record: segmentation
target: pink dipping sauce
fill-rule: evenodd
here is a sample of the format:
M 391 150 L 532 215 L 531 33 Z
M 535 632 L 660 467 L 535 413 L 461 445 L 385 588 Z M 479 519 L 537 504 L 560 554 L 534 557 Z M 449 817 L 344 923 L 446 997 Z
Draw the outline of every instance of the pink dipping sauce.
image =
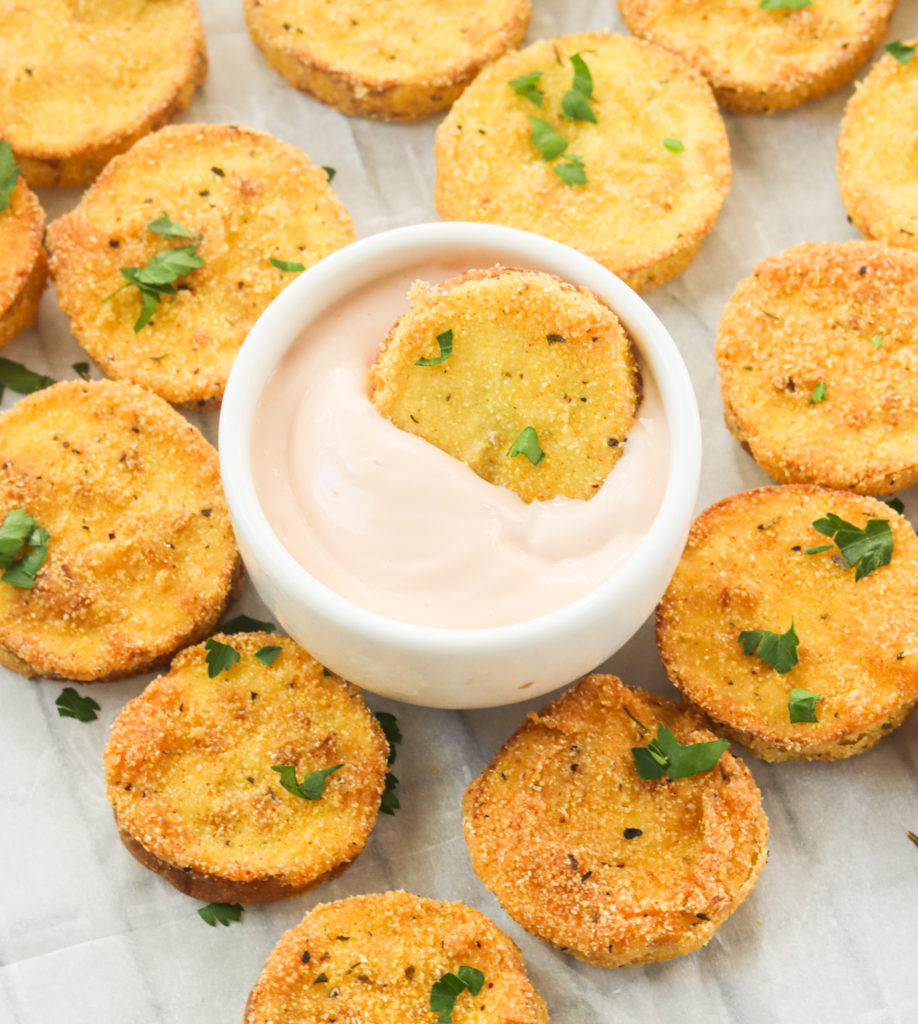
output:
M 589 502 L 564 498 L 526 504 L 511 490 L 485 482 L 468 467 L 422 439 L 397 428 L 377 412 L 368 398 L 368 371 L 389 329 L 408 306 L 407 291 L 415 279 L 437 284 L 470 268 L 467 257 L 462 263 L 424 264 L 379 280 L 331 306 L 304 331 L 267 382 L 256 411 L 252 443 L 254 483 L 265 515 L 284 546 L 311 575 L 346 599 L 389 618 L 420 625 L 462 629 L 504 625 L 531 619 L 572 603 L 612 576 L 641 542 L 661 505 L 667 479 L 669 452 L 666 418 L 655 382 L 643 367 L 643 399 L 621 459 L 596 495 Z

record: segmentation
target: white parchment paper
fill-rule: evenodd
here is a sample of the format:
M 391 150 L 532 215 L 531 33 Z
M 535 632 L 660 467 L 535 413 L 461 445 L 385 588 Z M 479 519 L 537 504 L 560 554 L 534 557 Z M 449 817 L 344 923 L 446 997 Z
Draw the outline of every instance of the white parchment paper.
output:
M 0 1023 L 9 1024 L 216 1024 L 241 1020 L 246 996 L 280 935 L 317 902 L 400 886 L 431 897 L 463 900 L 487 913 L 518 942 L 555 1024 L 804 1024 L 914 1024 L 918 1019 L 918 852 L 904 833 L 918 830 L 918 722 L 907 723 L 867 754 L 834 764 L 787 763 L 773 767 L 747 757 L 762 791 L 771 826 L 771 856 L 756 890 L 703 950 L 669 963 L 614 971 L 586 966 L 537 942 L 509 919 L 471 871 L 460 829 L 460 793 L 537 701 L 502 709 L 461 713 L 402 706 L 369 696 L 371 706 L 396 712 L 405 738 L 397 762 L 402 809 L 396 817 L 381 816 L 364 853 L 342 877 L 298 898 L 245 912 L 242 924 L 211 930 L 197 917 L 198 906 L 132 860 L 117 838 L 103 784 L 101 755 L 113 717 L 150 677 L 91 688 L 103 711 L 91 725 L 57 717 L 54 702 L 63 684 L 25 679 L 0 669 Z M 672 333 L 689 366 L 702 411 L 705 452 L 699 510 L 718 498 L 767 481 L 723 426 L 713 343 L 720 314 L 736 283 L 761 259 L 797 242 L 853 238 L 835 184 L 835 140 L 848 88 L 772 118 L 726 116 L 734 164 L 733 187 L 721 217 L 689 271 L 647 298 Z M 350 119 L 297 93 L 270 70 L 246 34 L 239 0 L 199 0 L 208 37 L 211 73 L 183 120 L 234 121 L 263 129 L 302 147 L 316 163 L 337 168 L 334 185 L 363 237 L 392 226 L 434 220 L 432 143 L 438 117 L 403 127 Z M 17 339 L 4 355 L 60 378 L 73 378 L 71 364 L 84 358 L 50 289 L 42 301 L 40 326 Z M 527 41 L 579 30 L 625 31 L 613 0 L 536 0 Z M 659 663 L 649 622 L 607 666 L 626 680 L 674 696 Z M 886 41 L 918 37 L 918 3 L 902 0 Z M 73 207 L 77 191 L 41 193 L 50 218 Z M 250 586 L 233 610 L 265 616 Z M 918 489 L 903 495 L 907 513 L 918 522 Z M 194 419 L 215 440 L 215 415 Z M 902 139 L 904 160 L 916 142 Z

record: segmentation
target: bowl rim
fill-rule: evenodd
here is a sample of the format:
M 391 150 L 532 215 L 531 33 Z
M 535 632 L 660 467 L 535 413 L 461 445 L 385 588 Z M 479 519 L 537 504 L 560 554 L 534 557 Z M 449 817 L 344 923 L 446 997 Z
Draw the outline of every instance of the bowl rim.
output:
M 418 224 L 385 230 L 347 245 L 307 268 L 269 304 L 249 331 L 230 372 L 219 419 L 218 444 L 223 485 L 234 526 L 264 574 L 298 603 L 317 609 L 334 624 L 371 640 L 429 653 L 449 653 L 501 651 L 563 637 L 597 613 L 628 598 L 660 559 L 656 552 L 671 550 L 674 534 L 683 542 L 698 492 L 701 464 L 701 429 L 697 401 L 687 369 L 672 336 L 647 304 L 615 274 L 588 256 L 554 240 L 519 229 L 489 224 L 452 221 Z M 574 601 L 535 618 L 498 626 L 459 628 L 420 625 L 387 617 L 344 598 L 298 563 L 275 534 L 263 510 L 251 475 L 251 428 L 259 397 L 285 353 L 313 318 L 355 289 L 390 273 L 437 258 L 438 252 L 453 259 L 467 249 L 471 255 L 489 249 L 488 259 L 543 270 L 591 291 L 614 311 L 629 332 L 645 367 L 655 378 L 665 415 L 669 465 L 665 490 L 651 526 L 630 555 L 609 579 Z

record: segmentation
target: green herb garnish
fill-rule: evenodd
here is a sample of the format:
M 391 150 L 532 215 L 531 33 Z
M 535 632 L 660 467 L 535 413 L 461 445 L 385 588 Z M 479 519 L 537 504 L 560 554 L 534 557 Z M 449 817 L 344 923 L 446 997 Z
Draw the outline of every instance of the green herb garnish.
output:
M 781 9 L 794 10 L 798 10 L 812 5 L 812 0 L 759 0 L 759 8 L 765 10 L 776 10 Z
M 528 74 L 520 76 L 508 82 L 515 93 L 541 107 L 544 99 L 544 94 L 538 87 L 538 82 L 544 73 L 541 71 L 535 71 Z
M 665 137 L 663 140 L 663 144 L 666 149 L 672 152 L 676 153 L 684 151 L 684 144 L 680 139 L 669 137 Z
M 80 362 L 72 364 L 72 368 L 83 380 L 88 381 L 90 380 L 90 366 L 88 362 Z
M 569 57 L 574 70 L 573 82 L 571 88 L 564 94 L 561 104 L 563 116 L 572 121 L 584 121 L 592 123 L 597 123 L 596 113 L 588 103 L 593 93 L 593 81 L 591 73 L 581 55 L 577 53 Z
M 820 694 L 799 688 L 793 688 L 790 693 L 787 706 L 791 723 L 814 723 L 818 721 L 815 714 L 816 703 L 822 698 Z
M 904 515 L 905 507 L 902 501 L 898 498 L 887 499 L 884 503 L 886 504 L 892 509 L 901 515 Z
M 205 657 L 209 678 L 214 678 L 224 671 L 228 670 L 240 661 L 240 654 L 236 649 L 210 637 L 205 643 L 206 657 Z
M 878 568 L 890 563 L 893 552 L 893 535 L 889 521 L 885 519 L 869 519 L 863 530 L 833 513 L 828 513 L 825 517 L 814 521 L 811 526 L 818 532 L 833 539 L 848 568 L 856 566 L 855 582 Z M 831 545 L 806 549 L 805 554 L 815 554 L 831 549 Z
M 530 139 L 544 160 L 549 161 L 559 156 L 567 147 L 568 143 L 561 135 L 557 133 L 550 123 L 533 115 L 529 115 L 530 127 Z
M 264 665 L 269 667 L 274 663 L 282 652 L 282 647 L 275 645 L 265 645 L 255 652 L 255 658 Z
M 5 140 L 0 140 L 0 212 L 4 211 L 9 205 L 12 192 L 17 182 L 20 172 L 15 160 L 10 144 Z
M 302 782 L 297 782 L 295 765 L 276 765 L 271 768 L 280 774 L 282 787 L 293 795 L 312 801 L 320 798 L 323 794 L 327 777 L 343 767 L 343 762 L 333 766 L 306 774 Z
M 265 632 L 272 633 L 277 631 L 274 623 L 255 619 L 245 614 L 240 614 L 222 624 L 216 631 L 225 634 L 232 634 L 242 632 Z
M 56 383 L 55 379 L 29 370 L 23 365 L 7 358 L 0 357 L 0 399 L 6 387 L 20 394 L 30 394 Z
M 390 766 L 394 764 L 397 754 L 397 746 L 403 739 L 395 715 L 381 711 L 374 713 L 383 731 L 389 747 L 389 752 L 387 764 Z M 400 802 L 396 792 L 399 779 L 391 772 L 387 772 L 385 779 L 385 787 L 381 799 L 380 812 L 392 815 L 400 808 Z
M 125 287 L 134 286 L 140 291 L 142 305 L 141 312 L 133 328 L 136 334 L 149 323 L 157 309 L 162 295 L 178 294 L 174 282 L 191 272 L 205 266 L 204 260 L 197 254 L 197 244 L 172 248 L 156 254 L 143 267 L 122 267 L 120 272 L 127 282 L 106 298 L 106 302 Z
M 325 171 L 327 177 L 327 181 L 330 183 L 334 178 L 337 172 L 335 168 L 333 167 L 323 165 L 321 170 Z
M 738 641 L 742 646 L 744 655 L 756 655 L 772 667 L 780 674 L 787 674 L 798 662 L 797 648 L 799 641 L 792 619 L 791 627 L 783 635 L 766 630 L 744 630 L 739 633 Z
M 587 177 L 583 157 L 569 154 L 563 157 L 562 161 L 554 165 L 552 169 L 566 185 L 587 185 Z
M 723 754 L 729 747 L 729 742 L 724 739 L 685 745 L 681 744 L 667 727 L 661 724 L 657 727 L 657 734 L 647 747 L 633 747 L 632 752 L 635 767 L 640 777 L 649 780 L 660 779 L 665 773 L 673 780 L 710 770 L 717 764 Z
M 89 696 L 81 696 L 73 687 L 65 687 L 55 702 L 60 717 L 70 717 L 84 723 L 96 720 L 98 716 L 97 712 L 101 709 L 99 704 Z
M 896 61 L 904 65 L 908 64 L 914 55 L 916 50 L 916 46 L 904 44 L 900 41 L 895 41 L 886 45 L 884 48 Z
M 544 458 L 544 453 L 539 444 L 537 434 L 533 427 L 529 426 L 524 428 L 513 443 L 508 451 L 508 457 L 515 457 L 522 454 L 536 467 Z
M 282 260 L 271 257 L 270 262 L 273 266 L 283 271 L 293 273 L 303 272 L 306 266 L 301 263 Z
M 873 347 L 877 349 L 881 348 L 883 343 L 882 336 L 879 334 L 875 334 L 871 339 L 871 343 Z
M 474 996 L 479 994 L 484 984 L 484 973 L 472 967 L 464 965 L 459 967 L 457 974 L 446 973 L 431 986 L 429 1007 L 430 1011 L 439 1014 L 436 1020 L 445 1024 L 450 1024 L 457 997 L 467 990 Z
M 827 386 L 825 382 L 819 382 L 815 387 L 812 392 L 809 399 L 810 404 L 814 404 L 826 400 L 827 396 Z
M 33 516 L 23 508 L 10 510 L 0 528 L 0 568 L 5 570 L 0 578 L 0 582 L 4 582 L 22 589 L 33 589 L 37 572 L 46 558 L 49 533 L 43 526 L 36 523 Z
M 243 909 L 242 905 L 235 903 L 211 903 L 196 912 L 209 926 L 214 927 L 218 924 L 229 926 L 231 922 L 237 922 L 241 920 Z
M 433 359 L 421 358 L 416 361 L 415 365 L 427 367 L 439 365 L 444 362 L 451 356 L 453 349 L 453 333 L 451 328 L 437 335 L 437 340 L 441 354 Z
M 147 229 L 168 239 L 179 238 L 191 239 L 193 235 L 187 228 L 180 224 L 171 220 L 164 210 L 160 217 L 146 225 Z

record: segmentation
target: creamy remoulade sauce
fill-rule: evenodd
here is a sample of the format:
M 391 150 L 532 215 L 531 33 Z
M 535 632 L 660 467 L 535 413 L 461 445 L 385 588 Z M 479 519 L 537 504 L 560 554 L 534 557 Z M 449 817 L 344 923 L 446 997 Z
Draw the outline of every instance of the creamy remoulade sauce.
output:
M 407 291 L 416 279 L 438 284 L 474 266 L 467 257 L 460 263 L 423 264 L 382 278 L 337 302 L 316 319 L 295 342 L 265 386 L 256 411 L 252 444 L 253 477 L 261 506 L 280 541 L 310 574 L 346 599 L 389 618 L 415 624 L 459 629 L 503 625 L 531 619 L 574 602 L 614 574 L 648 530 L 663 500 L 669 456 L 665 416 L 654 380 L 643 368 L 643 399 L 622 457 L 598 493 L 589 501 L 564 498 L 526 504 L 511 490 L 483 481 L 469 467 L 422 439 L 397 428 L 375 410 L 368 397 L 368 371 L 387 332 L 408 306 Z

